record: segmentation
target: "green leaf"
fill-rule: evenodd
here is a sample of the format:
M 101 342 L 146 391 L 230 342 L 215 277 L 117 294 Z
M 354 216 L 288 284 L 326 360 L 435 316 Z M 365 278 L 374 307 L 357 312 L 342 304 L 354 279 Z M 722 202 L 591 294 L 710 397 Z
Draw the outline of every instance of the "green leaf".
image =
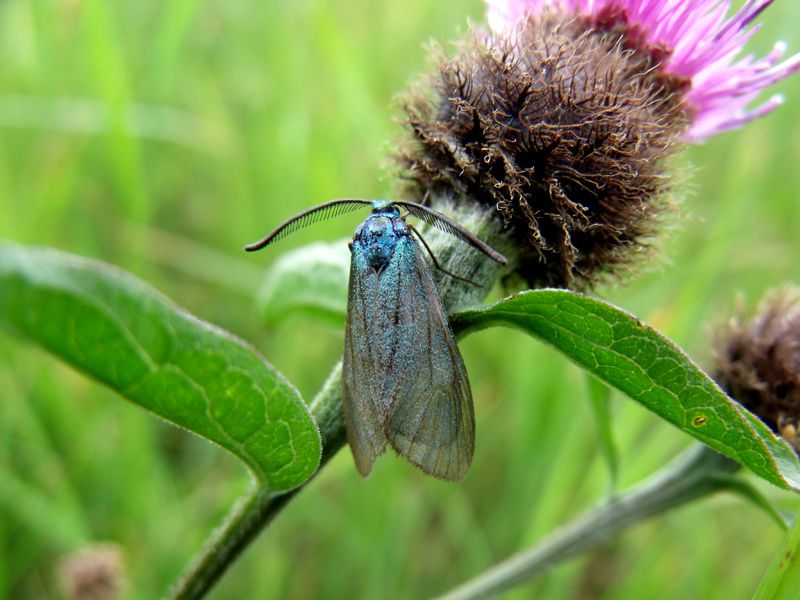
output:
M 797 598 L 800 587 L 800 519 L 795 517 L 794 525 L 785 538 L 781 546 L 774 556 L 772 561 L 754 596 L 754 600 L 793 600 Z
M 614 437 L 610 407 L 611 399 L 611 390 L 605 383 L 590 375 L 587 380 L 591 405 L 594 413 L 600 439 L 602 453 L 608 466 L 612 493 L 617 489 L 619 469 L 617 448 Z
M 251 347 L 224 331 L 196 319 L 139 280 L 111 266 L 52 250 L 0 243 L 0 325 L 36 343 L 145 408 L 233 452 L 251 468 L 262 485 L 279 492 L 298 486 L 314 473 L 319 464 L 321 448 L 318 430 L 297 391 Z
M 350 255 L 346 239 L 332 243 L 314 243 L 284 254 L 270 267 L 258 296 L 260 311 L 267 323 L 276 323 L 293 311 L 304 312 L 331 322 L 337 325 L 343 325 L 345 320 L 348 290 L 348 278 L 350 263 Z
M 667 338 L 625 311 L 604 302 L 565 290 L 538 290 L 521 293 L 488 307 L 465 311 L 454 317 L 453 324 L 460 330 L 474 330 L 498 324 L 518 328 L 554 346 L 575 362 L 609 385 L 618 389 L 650 410 L 719 452 L 741 463 L 763 478 L 782 488 L 800 490 L 800 461 L 789 445 L 775 436 L 761 421 L 727 396 L 689 357 Z

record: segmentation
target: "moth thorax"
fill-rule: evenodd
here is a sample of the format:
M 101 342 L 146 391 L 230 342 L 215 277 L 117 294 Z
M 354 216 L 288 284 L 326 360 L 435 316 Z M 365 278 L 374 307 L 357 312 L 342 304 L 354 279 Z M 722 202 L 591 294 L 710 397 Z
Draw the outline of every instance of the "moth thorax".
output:
M 401 219 L 378 215 L 372 215 L 358 229 L 355 236 L 356 242 L 363 248 L 368 265 L 375 270 L 381 271 L 389 264 L 399 240 L 408 235 L 408 227 Z

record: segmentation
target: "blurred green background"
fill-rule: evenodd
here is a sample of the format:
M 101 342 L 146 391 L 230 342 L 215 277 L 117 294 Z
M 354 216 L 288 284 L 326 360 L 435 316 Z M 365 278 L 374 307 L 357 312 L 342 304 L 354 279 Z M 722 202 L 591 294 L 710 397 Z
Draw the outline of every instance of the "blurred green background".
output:
M 403 3 L 381 2 L 198 0 L 107 2 L 100 0 L 6 0 L 0 4 L 0 237 L 96 257 L 134 272 L 195 313 L 252 342 L 310 399 L 341 353 L 342 330 L 299 314 L 267 328 L 253 303 L 265 268 L 284 251 L 314 240 L 346 237 L 359 218 L 335 220 L 303 231 L 272 252 L 246 256 L 240 249 L 304 206 L 340 196 L 387 197 L 396 189 L 385 168 L 400 114 L 391 99 L 428 66 L 425 42 L 453 40 L 485 11 L 480 0 L 415 0 Z M 468 337 L 462 345 L 476 400 L 478 435 L 474 465 L 463 484 L 445 484 L 426 477 L 395 456 L 382 458 L 367 481 L 357 476 L 348 451 L 341 452 L 231 569 L 211 598 L 421 598 L 443 591 L 536 539 L 607 495 L 609 484 L 583 374 L 552 351 L 514 331 L 492 330 Z M 130 598 L 154 598 L 163 593 L 247 485 L 246 469 L 222 451 L 151 416 L 34 348 L 0 333 L 0 598 L 60 598 L 56 575 L 58 560 L 91 542 L 109 540 L 122 546 L 128 567 Z M 664 261 L 625 285 L 596 291 L 666 332 L 703 364 L 710 365 L 709 326 L 730 314 L 739 293 L 748 306 L 773 285 L 800 280 L 800 209 L 797 198 L 800 187 L 800 76 L 778 86 L 788 101 L 775 115 L 683 153 L 677 162 L 683 211 L 664 243 Z M 640 526 L 580 560 L 568 563 L 508 597 L 579 598 L 749 598 L 783 535 L 766 516 L 738 498 L 723 495 Z M 630 484 L 662 465 L 690 443 L 688 438 L 624 398 L 615 396 L 613 407 L 621 457 L 621 484 Z M 749 47 L 762 55 L 778 37 L 800 52 L 800 3 L 781 0 L 763 15 L 765 26 Z M 756 481 L 761 490 L 790 511 L 799 508 L 795 497 Z

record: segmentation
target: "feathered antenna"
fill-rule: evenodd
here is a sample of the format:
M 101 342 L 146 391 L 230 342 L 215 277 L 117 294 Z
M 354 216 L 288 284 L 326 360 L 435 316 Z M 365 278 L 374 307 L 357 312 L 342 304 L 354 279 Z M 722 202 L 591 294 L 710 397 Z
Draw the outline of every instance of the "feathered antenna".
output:
M 428 224 L 463 241 L 496 262 L 504 266 L 507 265 L 507 259 L 501 254 L 476 237 L 469 231 L 443 214 L 423 205 L 408 201 L 394 201 L 392 204 L 405 208 L 410 214 L 422 220 Z
M 336 199 L 311 208 L 292 216 L 261 240 L 245 246 L 245 250 L 250 252 L 259 250 L 289 235 L 295 231 L 311 224 L 327 218 L 348 213 L 365 204 L 371 205 L 373 201 L 361 199 Z
M 245 250 L 250 252 L 262 249 L 268 245 L 281 239 L 306 226 L 327 218 L 348 213 L 364 205 L 376 206 L 376 201 L 363 199 L 348 198 L 333 200 L 303 211 L 289 218 L 261 240 L 245 246 Z M 401 207 L 406 209 L 408 213 L 441 230 L 461 240 L 500 264 L 506 266 L 508 262 L 504 256 L 483 242 L 466 229 L 443 214 L 423 205 L 410 201 L 389 201 L 387 205 Z

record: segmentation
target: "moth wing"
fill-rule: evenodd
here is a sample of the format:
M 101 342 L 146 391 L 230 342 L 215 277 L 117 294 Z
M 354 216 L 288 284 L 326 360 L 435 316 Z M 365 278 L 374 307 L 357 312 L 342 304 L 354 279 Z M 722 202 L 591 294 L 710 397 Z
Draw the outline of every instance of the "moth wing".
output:
M 377 402 L 381 389 L 376 366 L 379 361 L 377 348 L 374 343 L 375 337 L 376 314 L 380 308 L 378 274 L 364 266 L 363 249 L 355 242 L 352 247 L 342 376 L 343 403 L 348 441 L 359 473 L 363 476 L 368 475 L 376 457 L 385 451 L 387 441 L 384 433 Z
M 445 480 L 459 480 L 464 477 L 471 462 L 474 449 L 474 414 L 470 387 L 465 367 L 430 270 L 416 242 L 411 237 L 403 239 L 395 252 L 398 267 L 397 284 L 389 287 L 397 293 L 397 301 L 388 303 L 395 312 L 393 332 L 396 336 L 388 370 L 392 377 L 383 379 L 384 388 L 383 397 L 389 404 L 385 426 L 386 438 L 398 453 L 427 473 Z M 390 268 L 383 276 L 392 275 Z

